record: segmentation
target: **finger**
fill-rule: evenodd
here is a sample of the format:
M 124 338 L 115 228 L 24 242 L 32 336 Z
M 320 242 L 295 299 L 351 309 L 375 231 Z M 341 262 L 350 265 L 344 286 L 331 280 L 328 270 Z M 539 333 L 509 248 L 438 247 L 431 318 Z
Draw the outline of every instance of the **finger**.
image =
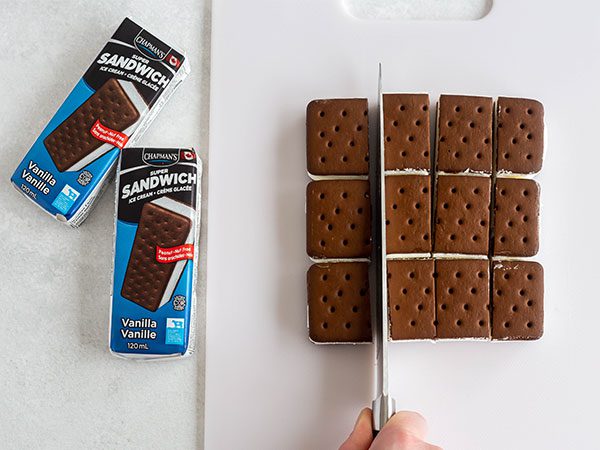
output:
M 380 432 L 370 448 L 370 450 L 433 450 L 437 448 L 423 441 L 427 430 L 426 423 L 423 417 L 416 413 L 403 411 L 395 414 Z
M 421 440 L 425 439 L 427 432 L 427 423 L 423 416 L 418 413 L 410 411 L 401 411 L 396 413 L 395 413 L 385 426 L 403 430 Z
M 353 430 L 347 440 L 341 445 L 339 450 L 368 450 L 372 442 L 372 411 L 368 408 L 364 408 L 360 413 L 356 422 Z

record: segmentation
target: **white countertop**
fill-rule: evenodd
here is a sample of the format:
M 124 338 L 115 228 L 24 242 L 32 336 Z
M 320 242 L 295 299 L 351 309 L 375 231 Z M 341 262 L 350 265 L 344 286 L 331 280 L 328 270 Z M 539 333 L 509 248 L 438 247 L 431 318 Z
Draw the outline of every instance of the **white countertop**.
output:
M 2 304 L 2 324 L 0 334 L 0 441 L 5 448 L 189 448 L 202 447 L 204 399 L 204 307 L 199 301 L 197 354 L 188 359 L 168 362 L 140 363 L 118 359 L 108 353 L 108 325 L 112 268 L 114 183 L 81 228 L 76 231 L 53 220 L 10 186 L 12 172 L 60 104 L 126 15 L 167 41 L 187 51 L 193 71 L 144 136 L 139 145 L 158 146 L 194 146 L 202 154 L 206 176 L 207 168 L 210 13 L 204 2 L 182 0 L 170 9 L 162 2 L 83 2 L 64 0 L 56 2 L 2 2 L 0 16 L 0 129 L 3 163 L 0 168 L 0 194 L 3 267 L 0 272 L 0 300 Z M 202 248 L 199 299 L 204 297 L 206 248 Z M 204 227 L 201 242 L 206 243 Z

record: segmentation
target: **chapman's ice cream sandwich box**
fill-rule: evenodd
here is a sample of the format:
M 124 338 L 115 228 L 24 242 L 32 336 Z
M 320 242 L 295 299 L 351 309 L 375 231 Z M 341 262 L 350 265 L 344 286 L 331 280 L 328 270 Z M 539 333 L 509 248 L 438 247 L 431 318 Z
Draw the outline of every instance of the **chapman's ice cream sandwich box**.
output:
M 95 59 L 37 139 L 12 176 L 11 181 L 18 190 L 60 221 L 76 227 L 81 224 L 112 173 L 121 149 L 134 143 L 143 133 L 167 100 L 189 72 L 189 65 L 183 53 L 172 47 L 129 19 L 125 19 Z
M 110 331 L 110 348 L 113 353 L 128 357 L 156 358 L 189 355 L 194 349 L 195 289 L 200 218 L 200 199 L 199 192 L 202 169 L 201 162 L 192 148 L 125 148 L 121 154 L 117 174 L 116 219 L 114 271 Z

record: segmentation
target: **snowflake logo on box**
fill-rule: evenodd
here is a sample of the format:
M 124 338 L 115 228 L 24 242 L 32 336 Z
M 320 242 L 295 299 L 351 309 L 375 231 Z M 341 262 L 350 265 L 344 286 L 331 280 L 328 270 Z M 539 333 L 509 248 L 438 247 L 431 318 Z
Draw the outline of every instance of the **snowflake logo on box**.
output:
M 176 295 L 173 299 L 173 309 L 177 311 L 182 311 L 185 309 L 186 305 L 186 300 L 185 296 L 181 295 Z
M 87 186 L 90 182 L 91 181 L 93 176 L 92 175 L 89 171 L 85 170 L 79 174 L 77 181 L 81 186 Z

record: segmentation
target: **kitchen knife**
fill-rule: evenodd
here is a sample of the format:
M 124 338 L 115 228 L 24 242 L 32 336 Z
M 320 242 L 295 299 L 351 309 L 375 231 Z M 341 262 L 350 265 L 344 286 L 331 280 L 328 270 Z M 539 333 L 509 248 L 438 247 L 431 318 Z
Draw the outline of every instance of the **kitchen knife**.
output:
M 376 397 L 372 402 L 373 416 L 373 433 L 375 437 L 395 412 L 395 400 L 389 395 L 388 384 L 388 353 L 389 329 L 387 291 L 386 229 L 385 220 L 385 172 L 383 134 L 383 112 L 382 71 L 381 64 L 379 64 L 378 91 L 378 134 L 376 154 L 373 159 L 375 167 L 375 177 L 374 215 L 375 275 L 374 324 L 373 328 L 375 345 L 376 359 L 375 363 Z

